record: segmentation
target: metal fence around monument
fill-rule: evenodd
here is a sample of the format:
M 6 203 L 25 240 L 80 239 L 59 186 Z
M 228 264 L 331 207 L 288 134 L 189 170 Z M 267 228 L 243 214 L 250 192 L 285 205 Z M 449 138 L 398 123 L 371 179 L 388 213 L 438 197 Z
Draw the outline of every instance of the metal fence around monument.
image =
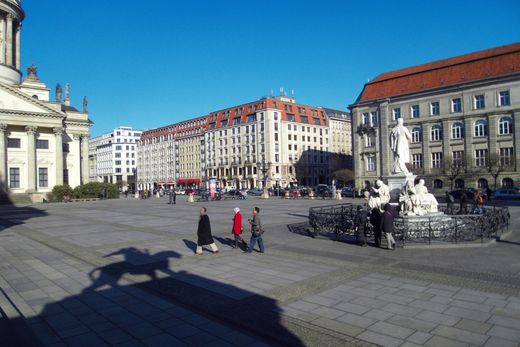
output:
M 436 245 L 449 244 L 484 242 L 498 237 L 508 230 L 509 226 L 510 216 L 508 208 L 500 206 L 484 206 L 479 214 L 459 214 L 457 209 L 449 209 L 444 205 L 439 205 L 439 211 L 444 212 L 443 216 L 396 217 L 394 222 L 395 232 L 394 237 L 402 247 L 408 244 Z M 324 235 L 338 239 L 343 236 L 356 237 L 357 204 L 341 204 L 309 208 L 309 222 L 314 236 Z M 366 222 L 363 226 L 368 239 L 373 241 L 374 233 L 374 227 L 368 217 Z

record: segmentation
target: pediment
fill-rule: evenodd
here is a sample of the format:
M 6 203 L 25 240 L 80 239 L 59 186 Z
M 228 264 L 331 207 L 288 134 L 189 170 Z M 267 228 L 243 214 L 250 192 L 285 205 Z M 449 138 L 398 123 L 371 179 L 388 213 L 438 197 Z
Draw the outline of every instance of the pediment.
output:
M 26 98 L 24 98 L 18 95 L 15 95 L 4 89 L 0 89 L 0 113 L 4 110 L 12 112 L 44 113 L 52 114 L 53 112 L 43 106 L 38 105 L 38 102 L 32 102 Z

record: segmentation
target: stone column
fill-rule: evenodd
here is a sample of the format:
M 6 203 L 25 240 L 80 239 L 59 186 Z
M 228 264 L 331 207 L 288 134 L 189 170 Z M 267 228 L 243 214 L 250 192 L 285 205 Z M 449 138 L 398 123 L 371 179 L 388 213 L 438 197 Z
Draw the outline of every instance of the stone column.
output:
M 20 70 L 20 55 L 21 45 L 20 47 L 21 41 L 20 43 L 21 37 L 21 23 L 18 23 L 16 26 L 16 34 L 15 38 L 16 42 L 15 43 L 16 47 L 15 58 L 15 66 L 17 70 Z
M 33 126 L 26 126 L 25 130 L 27 134 L 27 188 L 26 192 L 31 193 L 36 192 L 36 135 L 37 127 Z
M 55 151 L 55 185 L 63 185 L 63 161 L 64 163 L 63 156 L 63 141 L 62 137 L 64 129 L 60 127 L 53 128 L 55 136 L 55 144 L 56 142 Z
M 5 135 L 7 128 L 7 124 L 5 123 L 0 123 L 0 190 L 8 186 L 7 179 L 7 167 L 6 162 L 7 164 L 6 151 L 6 135 Z
M 6 30 L 6 20 L 5 16 L 0 16 L 0 64 L 5 64 L 5 56 L 6 50 L 5 51 Z
M 5 64 L 8 65 L 13 65 L 13 49 L 12 45 L 13 41 L 13 17 L 11 14 L 7 14 L 6 19 L 6 32 L 5 37 L 6 43 L 5 41 L 6 47 L 6 55 Z
M 89 161 L 88 157 L 89 149 L 89 140 L 88 142 L 89 136 L 87 135 L 82 135 L 81 138 L 81 178 L 82 184 L 85 184 L 89 182 Z

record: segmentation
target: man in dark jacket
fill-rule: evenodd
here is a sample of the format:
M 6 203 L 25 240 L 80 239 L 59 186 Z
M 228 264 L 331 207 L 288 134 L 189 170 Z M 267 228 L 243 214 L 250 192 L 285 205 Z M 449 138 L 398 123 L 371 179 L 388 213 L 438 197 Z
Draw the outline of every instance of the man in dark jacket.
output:
M 367 246 L 366 237 L 366 232 L 367 212 L 361 207 L 363 206 L 358 205 L 357 207 L 355 219 L 354 224 L 355 222 L 356 237 L 357 241 L 358 241 L 360 246 L 365 247 Z
M 376 247 L 380 247 L 381 241 L 381 226 L 380 228 L 381 222 L 381 214 L 378 208 L 375 208 L 371 210 L 370 215 L 370 222 L 373 226 L 374 238 L 375 245 Z
M 264 246 L 262 236 L 263 232 L 262 223 L 259 215 L 260 211 L 259 207 L 254 207 L 253 212 L 253 220 L 250 219 L 249 222 L 251 226 L 251 230 L 252 234 L 247 252 L 252 253 L 254 247 L 257 241 L 260 249 L 260 253 L 264 253 Z
M 385 235 L 388 244 L 387 249 L 391 250 L 395 249 L 395 241 L 392 234 L 394 233 L 394 215 L 392 210 L 390 204 L 386 204 L 384 208 L 384 212 L 381 218 L 381 230 Z
M 169 203 L 167 204 L 176 204 L 176 194 L 175 189 L 171 188 L 169 194 Z
M 200 210 L 200 216 L 197 233 L 198 238 L 196 252 L 195 250 L 195 255 L 202 255 L 202 246 L 209 245 L 209 246 L 214 254 L 218 253 L 219 251 L 214 241 L 212 236 L 210 222 L 209 218 L 207 214 L 207 210 L 204 206 Z

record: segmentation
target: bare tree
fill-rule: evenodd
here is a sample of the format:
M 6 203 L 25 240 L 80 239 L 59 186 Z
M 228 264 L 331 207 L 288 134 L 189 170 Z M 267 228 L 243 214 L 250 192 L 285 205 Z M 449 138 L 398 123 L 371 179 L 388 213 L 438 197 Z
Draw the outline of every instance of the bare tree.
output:
M 512 164 L 510 160 L 506 160 L 509 158 L 502 158 L 496 153 L 491 153 L 486 163 L 486 168 L 488 173 L 492 176 L 494 183 L 494 189 L 497 190 L 497 180 L 499 176 L 502 172 L 507 171 L 512 169 Z
M 333 173 L 333 177 L 339 182 L 340 182 L 344 185 L 345 185 L 354 180 L 354 174 L 352 170 L 348 169 L 341 169 L 334 172 Z
M 450 157 L 446 157 L 443 161 L 443 173 L 447 178 L 450 182 L 450 190 L 453 190 L 455 180 L 459 178 L 463 177 L 466 172 L 467 167 L 464 159 L 454 160 Z

